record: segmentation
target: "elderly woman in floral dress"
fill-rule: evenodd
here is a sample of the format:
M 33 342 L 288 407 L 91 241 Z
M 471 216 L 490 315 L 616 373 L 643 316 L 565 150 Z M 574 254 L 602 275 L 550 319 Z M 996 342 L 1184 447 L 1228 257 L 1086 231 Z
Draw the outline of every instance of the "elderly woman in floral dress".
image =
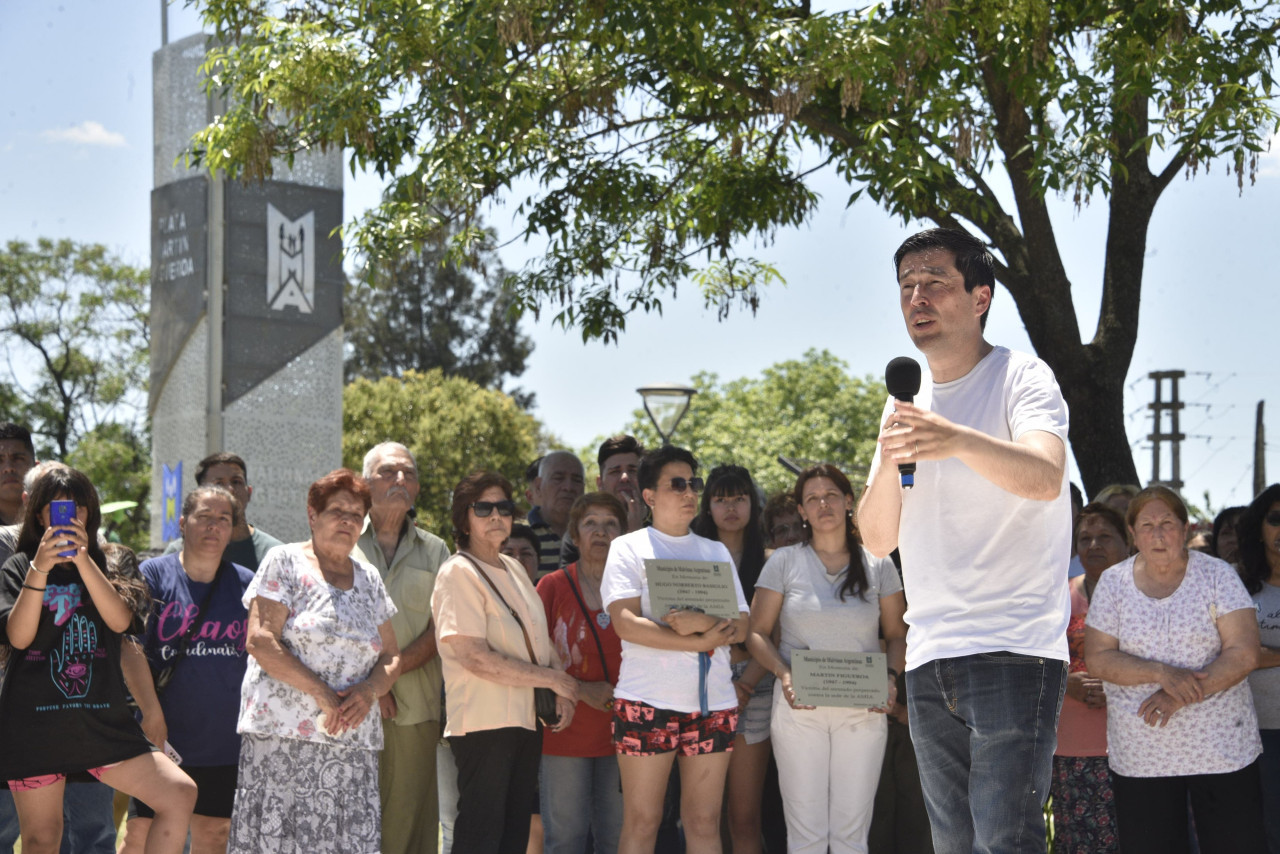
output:
M 247 648 L 251 657 L 242 688 L 242 705 L 238 728 L 242 741 L 229 850 L 239 852 L 378 854 L 380 850 L 380 813 L 377 757 L 383 743 L 377 698 L 390 690 L 399 669 L 399 651 L 390 620 L 396 611 L 375 568 L 350 557 L 370 504 L 369 487 L 353 472 L 340 468 L 310 485 L 307 502 L 312 538 L 306 542 L 277 547 L 268 553 L 243 599 L 249 609 Z

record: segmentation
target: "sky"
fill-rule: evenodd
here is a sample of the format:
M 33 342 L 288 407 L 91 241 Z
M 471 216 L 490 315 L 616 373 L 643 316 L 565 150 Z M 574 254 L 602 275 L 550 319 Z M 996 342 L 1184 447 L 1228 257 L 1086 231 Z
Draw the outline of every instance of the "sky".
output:
M 738 310 L 721 323 L 691 285 L 666 302 L 663 315 L 632 315 L 618 344 L 582 343 L 580 333 L 551 325 L 554 308 L 521 322 L 536 344 L 525 373 L 513 382 L 537 394 L 536 417 L 574 449 L 623 428 L 641 402 L 634 389 L 651 382 L 687 382 L 699 371 L 715 372 L 722 380 L 758 376 L 767 366 L 823 347 L 845 361 L 854 375 L 882 375 L 885 364 L 897 355 L 915 355 L 898 309 L 892 257 L 896 245 L 924 224 L 903 224 L 866 200 L 847 208 L 848 187 L 828 172 L 813 184 L 824 200 L 806 227 L 780 231 L 773 242 L 752 248 L 755 256 L 776 266 L 787 282 L 765 291 L 756 316 Z M 1151 477 L 1149 371 L 1185 370 L 1182 469 L 1186 497 L 1201 506 L 1206 490 L 1213 508 L 1249 502 L 1252 492 L 1255 407 L 1264 399 L 1273 438 L 1280 429 L 1280 373 L 1266 345 L 1280 318 L 1277 228 L 1280 224 L 1280 143 L 1266 156 L 1256 184 L 1241 194 L 1221 163 L 1190 181 L 1177 179 L 1166 192 L 1151 223 L 1137 348 L 1128 375 L 1126 406 L 1128 434 L 1143 483 Z M 151 61 L 161 42 L 161 0 L 0 0 L 0 240 L 34 240 L 41 236 L 105 244 L 130 264 L 149 264 L 149 194 L 152 187 Z M 1091 339 L 1098 312 L 1107 212 L 1103 205 L 1076 211 L 1068 199 L 1053 206 L 1057 237 L 1072 280 L 1083 337 Z M 1008 293 L 997 289 L 986 334 L 990 342 L 1032 351 Z M 377 200 L 381 187 L 375 176 L 348 177 L 344 210 L 348 221 Z M 197 14 L 178 3 L 169 9 L 169 37 L 174 41 L 200 30 Z M 518 232 L 509 208 L 497 207 L 487 217 L 504 242 Z M 507 268 L 523 266 L 533 249 L 516 239 L 500 251 Z M 1273 439 L 1265 455 L 1271 481 L 1280 479 L 1280 444 Z

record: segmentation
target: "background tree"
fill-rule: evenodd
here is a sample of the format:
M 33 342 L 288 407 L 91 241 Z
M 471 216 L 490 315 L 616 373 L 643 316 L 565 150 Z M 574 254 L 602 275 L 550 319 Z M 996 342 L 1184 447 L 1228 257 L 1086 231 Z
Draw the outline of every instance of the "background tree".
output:
M 702 474 L 720 463 L 735 463 L 747 467 L 761 487 L 770 495 L 794 487 L 795 476 L 776 461 L 781 454 L 805 466 L 822 461 L 838 465 L 856 484 L 863 481 L 871 461 L 880 418 L 887 395 L 883 382 L 849 376 L 847 363 L 825 350 L 811 349 L 800 358 L 773 364 L 757 377 L 746 377 L 723 382 L 714 373 L 697 373 L 691 383 L 698 390 L 672 441 L 693 451 L 703 468 Z M 647 447 L 657 447 L 661 441 L 644 410 L 637 410 L 631 422 L 622 430 L 636 436 Z M 580 453 L 584 459 L 594 459 L 598 443 Z
M 150 454 L 145 412 L 149 347 L 149 272 L 130 266 L 100 246 L 41 238 L 35 245 L 13 240 L 0 250 L 0 338 L 5 344 L 8 380 L 0 383 L 0 402 L 5 417 L 30 427 L 40 459 L 60 459 L 87 472 L 105 503 L 125 500 L 138 502 L 112 528 L 123 541 L 136 547 L 147 545 Z
M 486 228 L 465 259 L 450 258 L 447 250 L 454 234 L 447 225 L 431 235 L 423 249 L 396 256 L 373 255 L 347 289 L 344 330 L 346 348 L 345 371 L 347 380 L 401 375 L 408 370 L 425 371 L 439 367 L 445 375 L 464 377 L 482 386 L 501 390 L 507 378 L 521 376 L 534 345 L 530 338 L 520 332 L 512 294 L 501 287 L 506 274 L 494 246 L 494 234 Z M 532 406 L 534 395 L 516 388 L 507 391 L 524 409 Z
M 897 0 L 853 10 L 817 11 L 808 0 L 451 0 L 412 5 L 390 0 L 311 0 L 273 18 L 259 0 L 200 0 L 225 46 L 210 57 L 210 85 L 230 96 L 233 110 L 197 137 L 193 152 L 205 165 L 254 178 L 270 174 L 272 157 L 319 145 L 349 146 L 353 163 L 394 178 L 394 192 L 361 223 L 355 242 L 383 249 L 420 243 L 438 227 L 438 214 L 420 203 L 433 187 L 451 187 L 467 216 L 489 199 L 514 192 L 528 237 L 546 244 L 545 255 L 514 275 L 522 308 L 559 305 L 558 321 L 607 340 L 624 328 L 628 311 L 659 309 L 666 292 L 691 279 L 723 309 L 738 300 L 755 309 L 758 287 L 777 274 L 743 247 L 766 244 L 776 229 L 803 224 L 818 201 L 805 179 L 828 165 L 850 182 L 851 202 L 864 194 L 897 216 L 970 229 L 985 237 L 997 256 L 997 275 L 1017 306 L 1035 350 L 1054 368 L 1072 410 L 1071 440 L 1087 493 L 1111 481 L 1138 481 L 1124 427 L 1123 386 L 1136 339 L 1147 233 L 1157 203 L 1172 180 L 1222 157 L 1243 186 L 1278 119 L 1271 94 L 1280 5 L 1226 0 Z M 1085 205 L 1101 193 L 1109 210 L 1099 321 L 1083 336 L 1047 202 L 1057 193 Z M 454 241 L 459 253 L 474 236 L 464 229 Z
M 519 493 L 525 467 L 538 455 L 539 425 L 535 418 L 522 410 L 510 396 L 459 377 L 448 377 L 439 368 L 424 372 L 408 370 L 399 378 L 385 377 L 376 381 L 358 378 L 345 387 L 343 399 L 343 459 L 346 466 L 360 472 L 365 452 L 379 441 L 399 441 L 411 450 L 419 468 L 421 490 L 417 506 L 419 524 L 452 543 L 450 513 L 453 489 L 462 477 L 478 469 L 498 470 L 509 478 Z

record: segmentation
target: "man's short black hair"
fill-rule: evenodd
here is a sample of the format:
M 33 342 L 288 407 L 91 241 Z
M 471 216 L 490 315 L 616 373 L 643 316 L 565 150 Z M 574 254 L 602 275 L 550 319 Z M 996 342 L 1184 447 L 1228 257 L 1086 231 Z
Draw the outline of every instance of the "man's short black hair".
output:
M 637 478 L 638 484 L 642 490 L 648 489 L 653 490 L 657 488 L 659 475 L 665 465 L 675 462 L 681 462 L 689 465 L 693 474 L 697 474 L 698 464 L 692 453 L 686 449 L 667 445 L 648 453 L 642 458 L 638 469 Z
M 602 475 L 606 461 L 611 457 L 618 454 L 632 453 L 642 458 L 646 452 L 643 447 L 632 435 L 618 435 L 606 439 L 601 445 L 598 451 L 597 460 L 599 470 Z
M 207 456 L 198 463 L 195 473 L 195 479 L 197 486 L 202 485 L 209 469 L 216 465 L 227 464 L 238 466 L 247 482 L 247 467 L 243 459 L 234 453 L 226 452 L 220 452 Z
M 899 247 L 893 257 L 895 277 L 899 274 L 902 258 L 909 254 L 935 249 L 950 251 L 955 257 L 955 266 L 962 275 L 966 292 L 972 292 L 976 287 L 985 285 L 990 288 L 992 300 L 995 292 L 994 259 L 983 242 L 967 232 L 959 229 L 935 228 L 922 231 L 906 239 Z M 990 309 L 990 303 L 980 319 L 981 329 L 985 328 Z
M 22 442 L 31 456 L 34 463 L 35 458 L 35 451 L 30 431 L 24 426 L 11 422 L 4 422 L 0 424 L 0 440 L 9 440 Z

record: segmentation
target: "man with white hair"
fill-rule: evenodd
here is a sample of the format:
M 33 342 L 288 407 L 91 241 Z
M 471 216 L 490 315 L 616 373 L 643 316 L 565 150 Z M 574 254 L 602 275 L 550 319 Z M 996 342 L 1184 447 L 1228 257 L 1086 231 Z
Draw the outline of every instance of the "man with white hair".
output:
M 584 467 L 576 455 L 568 451 L 559 450 L 550 452 L 541 458 L 538 464 L 538 475 L 533 485 L 540 503 L 531 509 L 528 518 L 529 525 L 538 537 L 540 545 L 540 577 L 561 567 L 561 544 L 567 530 L 570 510 L 575 501 L 585 493 Z
M 405 445 L 386 441 L 369 450 L 363 461 L 363 475 L 371 490 L 372 504 L 352 556 L 376 566 L 398 612 L 391 620 L 401 652 L 401 672 L 391 692 L 379 699 L 385 741 L 379 769 L 382 816 L 382 851 L 389 854 L 436 854 L 438 831 L 438 800 L 436 780 L 436 749 L 440 736 L 442 674 L 431 617 L 430 602 L 439 567 L 449 556 L 449 549 L 441 538 L 416 526 L 411 513 L 420 490 L 416 463 Z

